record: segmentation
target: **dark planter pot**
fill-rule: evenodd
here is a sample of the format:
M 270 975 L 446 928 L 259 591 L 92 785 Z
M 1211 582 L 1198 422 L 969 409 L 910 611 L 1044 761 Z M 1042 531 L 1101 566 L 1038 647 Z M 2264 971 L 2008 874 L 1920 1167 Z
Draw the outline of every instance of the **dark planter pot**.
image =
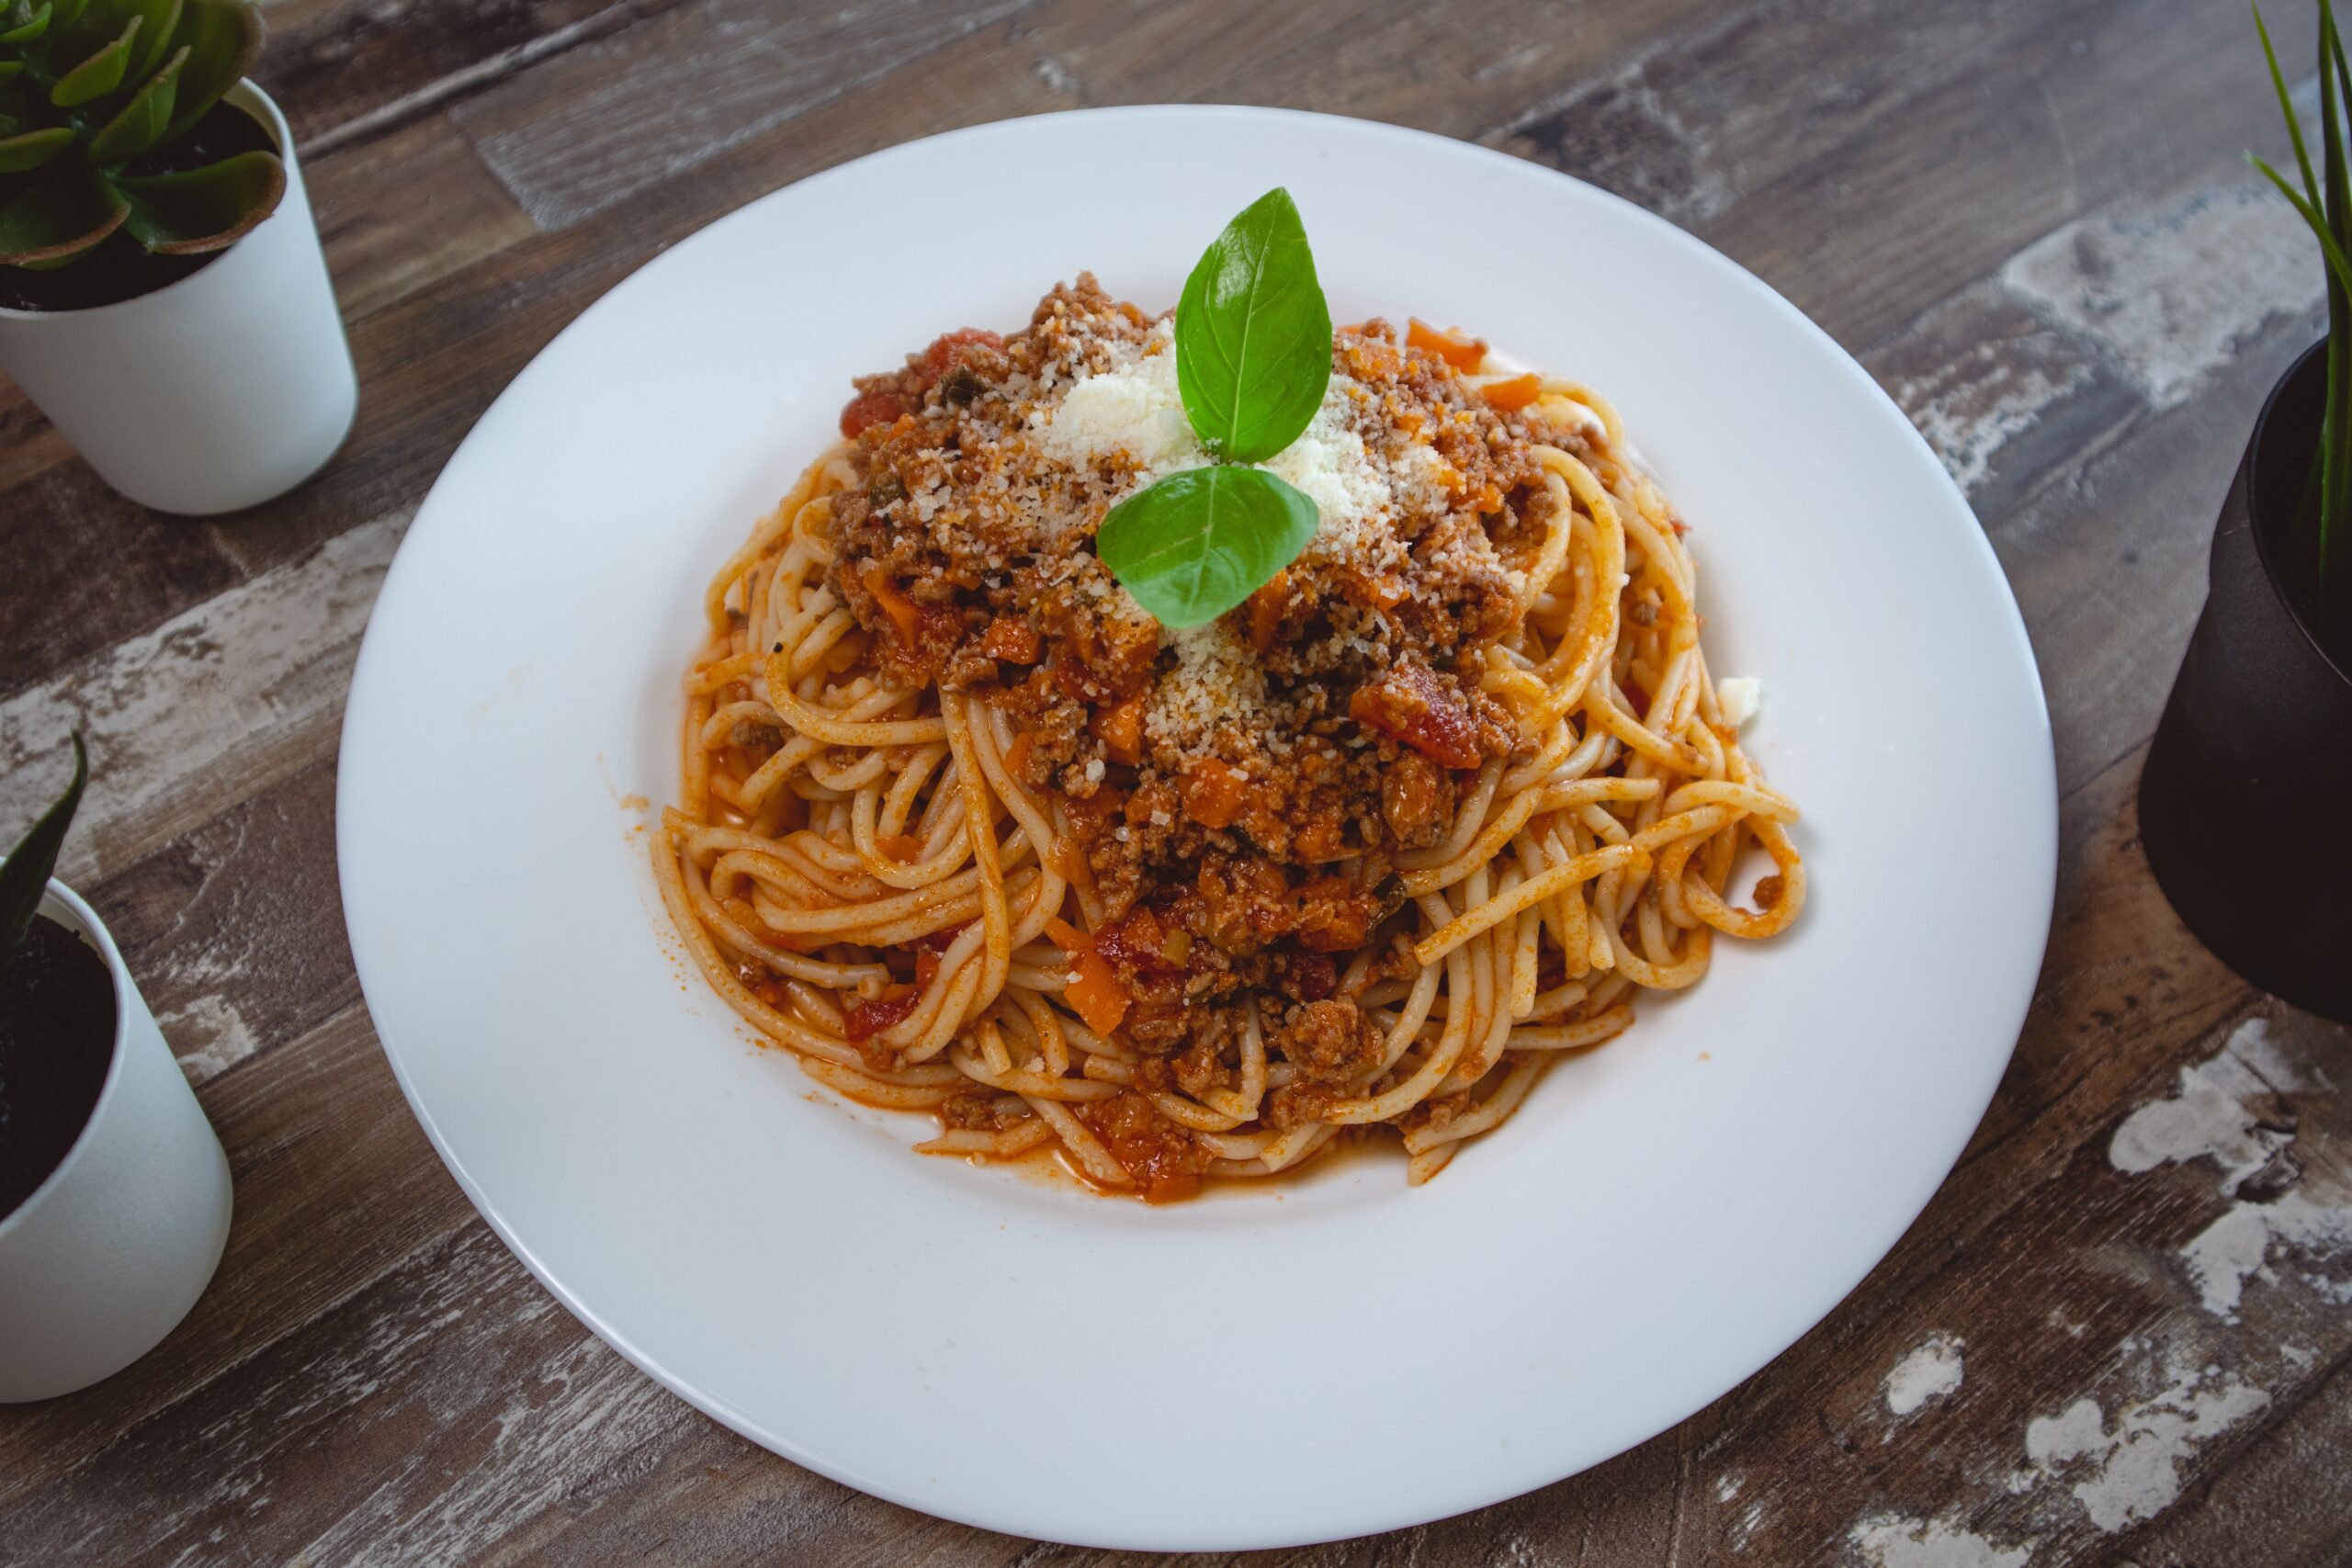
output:
M 2339 1021 L 2352 1022 L 2352 920 L 2346 917 L 2352 868 L 2352 682 L 2293 608 L 2278 575 L 2318 438 L 2325 385 L 2324 343 L 2306 352 L 2278 384 L 2262 410 L 2222 511 L 2211 550 L 2209 595 L 2150 750 L 2138 796 L 2142 839 L 2155 881 L 2198 939 L 2239 975 L 2294 1005 Z

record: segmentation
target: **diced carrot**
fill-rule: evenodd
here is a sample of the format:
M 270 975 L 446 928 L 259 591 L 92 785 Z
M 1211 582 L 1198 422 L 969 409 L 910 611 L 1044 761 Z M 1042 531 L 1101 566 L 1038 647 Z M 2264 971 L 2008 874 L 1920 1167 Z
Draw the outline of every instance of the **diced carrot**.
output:
M 878 562 L 868 561 L 864 570 L 863 581 L 895 626 L 902 640 L 910 645 L 915 641 L 921 622 L 921 608 L 899 589 Z
M 1484 398 L 1491 406 L 1505 412 L 1513 412 L 1524 408 L 1535 400 L 1541 390 L 1540 378 L 1531 373 L 1501 381 L 1488 384 L 1483 389 Z
M 1435 354 L 1458 369 L 1475 372 L 1484 361 L 1487 345 L 1483 340 L 1472 338 L 1455 330 L 1441 330 L 1415 318 L 1408 321 L 1408 347 L 1420 348 Z
M 991 620 L 982 640 L 981 652 L 989 659 L 1022 664 L 1035 663 L 1040 653 L 1040 637 L 1034 625 L 1017 616 L 1000 615 Z
M 1024 731 L 1018 734 L 1004 754 L 1003 761 L 1007 771 L 1017 778 L 1023 777 L 1031 754 L 1034 750 L 1034 735 Z
M 1073 954 L 1092 951 L 1093 943 L 1091 937 L 1057 917 L 1049 919 L 1046 924 L 1046 932 L 1065 952 Z
M 1186 814 L 1207 828 L 1220 829 L 1228 827 L 1238 818 L 1246 800 L 1247 787 L 1243 774 L 1217 759 L 1208 757 L 1186 771 L 1182 781 L 1182 795 Z
M 910 835 L 895 835 L 881 838 L 876 840 L 876 848 L 879 853 L 888 859 L 903 863 L 911 863 L 921 858 L 924 846 L 922 839 Z
M 1106 1035 L 1117 1028 L 1131 1000 L 1106 960 L 1091 951 L 1080 953 L 1073 962 L 1071 977 L 1065 987 L 1064 997 L 1088 1027 L 1099 1035 Z
M 1272 649 L 1287 599 L 1287 570 L 1285 567 L 1251 594 L 1248 602 L 1250 642 L 1254 650 L 1262 656 Z
M 1129 699 L 1107 709 L 1097 710 L 1091 722 L 1091 728 L 1113 760 L 1129 765 L 1139 764 L 1141 758 L 1143 700 L 1139 697 Z

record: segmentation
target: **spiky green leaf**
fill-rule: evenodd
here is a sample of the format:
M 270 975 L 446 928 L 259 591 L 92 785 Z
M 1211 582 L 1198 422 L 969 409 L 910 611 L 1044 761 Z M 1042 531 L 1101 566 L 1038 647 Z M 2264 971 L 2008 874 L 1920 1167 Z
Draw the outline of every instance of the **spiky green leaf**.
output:
M 95 164 L 110 166 L 123 164 L 160 143 L 169 125 L 176 96 L 179 75 L 191 53 L 185 45 L 91 138 L 85 155 Z
M 31 828 L 0 864 L 0 976 L 10 966 L 40 905 L 87 780 L 87 759 L 81 733 L 76 729 L 70 734 L 76 765 L 66 791 Z
M 123 81 L 144 19 L 133 15 L 113 42 L 80 62 L 59 78 L 50 96 L 52 103 L 61 107 L 73 107 L 114 91 Z
M 275 154 L 257 151 L 235 155 L 202 168 L 179 173 L 139 177 L 116 176 L 108 183 L 130 206 L 125 228 L 145 249 L 158 254 L 187 254 L 224 249 L 269 215 L 285 191 L 285 166 Z

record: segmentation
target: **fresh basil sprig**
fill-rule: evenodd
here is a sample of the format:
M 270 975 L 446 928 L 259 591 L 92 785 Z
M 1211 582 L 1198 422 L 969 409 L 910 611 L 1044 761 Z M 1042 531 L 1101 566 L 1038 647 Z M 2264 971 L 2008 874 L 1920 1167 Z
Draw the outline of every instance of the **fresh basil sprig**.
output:
M 1190 275 L 1177 309 L 1174 330 L 1177 379 L 1189 422 L 1217 464 L 1166 476 L 1110 509 L 1096 536 L 1100 558 L 1140 604 L 1165 626 L 1181 628 L 1202 625 L 1234 608 L 1295 558 L 1315 532 L 1318 515 L 1313 500 L 1270 472 L 1242 466 L 1272 458 L 1298 438 L 1321 406 L 1330 375 L 1332 324 L 1297 208 L 1286 190 L 1278 186 L 1242 210 L 1209 247 Z
M 1191 274 L 1177 306 L 1175 337 L 1179 388 L 1188 418 L 1206 448 L 1227 461 L 1249 463 L 1269 459 L 1295 441 L 1320 407 L 1330 372 L 1332 323 L 1299 213 L 1287 190 L 1278 186 L 1244 209 L 1207 249 Z
M 1317 528 L 1319 514 L 1311 498 L 1263 469 L 1230 465 L 1213 465 L 1170 474 L 1120 503 L 1097 536 L 1101 558 L 1130 592 L 1164 625 L 1181 627 L 1203 624 L 1239 604 L 1296 557 Z

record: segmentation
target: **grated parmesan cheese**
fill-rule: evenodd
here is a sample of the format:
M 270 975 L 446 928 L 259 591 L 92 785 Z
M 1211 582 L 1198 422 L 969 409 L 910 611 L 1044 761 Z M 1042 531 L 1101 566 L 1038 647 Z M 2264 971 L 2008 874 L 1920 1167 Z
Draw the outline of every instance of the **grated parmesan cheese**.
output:
M 1136 468 L 1136 489 L 1173 472 L 1206 466 L 1212 460 L 1192 428 L 1178 386 L 1172 318 L 1159 322 L 1139 352 L 1114 360 L 1111 368 L 1080 378 L 1055 408 L 1036 410 L 1028 422 L 1044 453 L 1081 468 L 1120 453 Z M 1355 560 L 1374 570 L 1394 569 L 1406 559 L 1406 547 L 1389 526 L 1394 499 L 1388 477 L 1352 425 L 1365 395 L 1352 378 L 1334 374 L 1313 422 L 1294 444 L 1260 467 L 1292 484 L 1317 504 L 1319 526 L 1306 551 L 1318 558 Z M 1436 455 L 1430 451 L 1417 466 L 1424 470 Z
M 1263 709 L 1266 694 L 1265 675 L 1247 641 L 1219 621 L 1179 631 L 1162 630 L 1162 644 L 1175 652 L 1174 668 L 1156 684 L 1144 715 L 1145 734 L 1151 741 L 1183 750 L 1196 750 L 1223 720 L 1243 721 Z
M 1752 677 L 1730 677 L 1716 682 L 1714 687 L 1717 703 L 1725 722 L 1736 729 L 1745 726 L 1760 708 L 1762 686 L 1760 679 Z

